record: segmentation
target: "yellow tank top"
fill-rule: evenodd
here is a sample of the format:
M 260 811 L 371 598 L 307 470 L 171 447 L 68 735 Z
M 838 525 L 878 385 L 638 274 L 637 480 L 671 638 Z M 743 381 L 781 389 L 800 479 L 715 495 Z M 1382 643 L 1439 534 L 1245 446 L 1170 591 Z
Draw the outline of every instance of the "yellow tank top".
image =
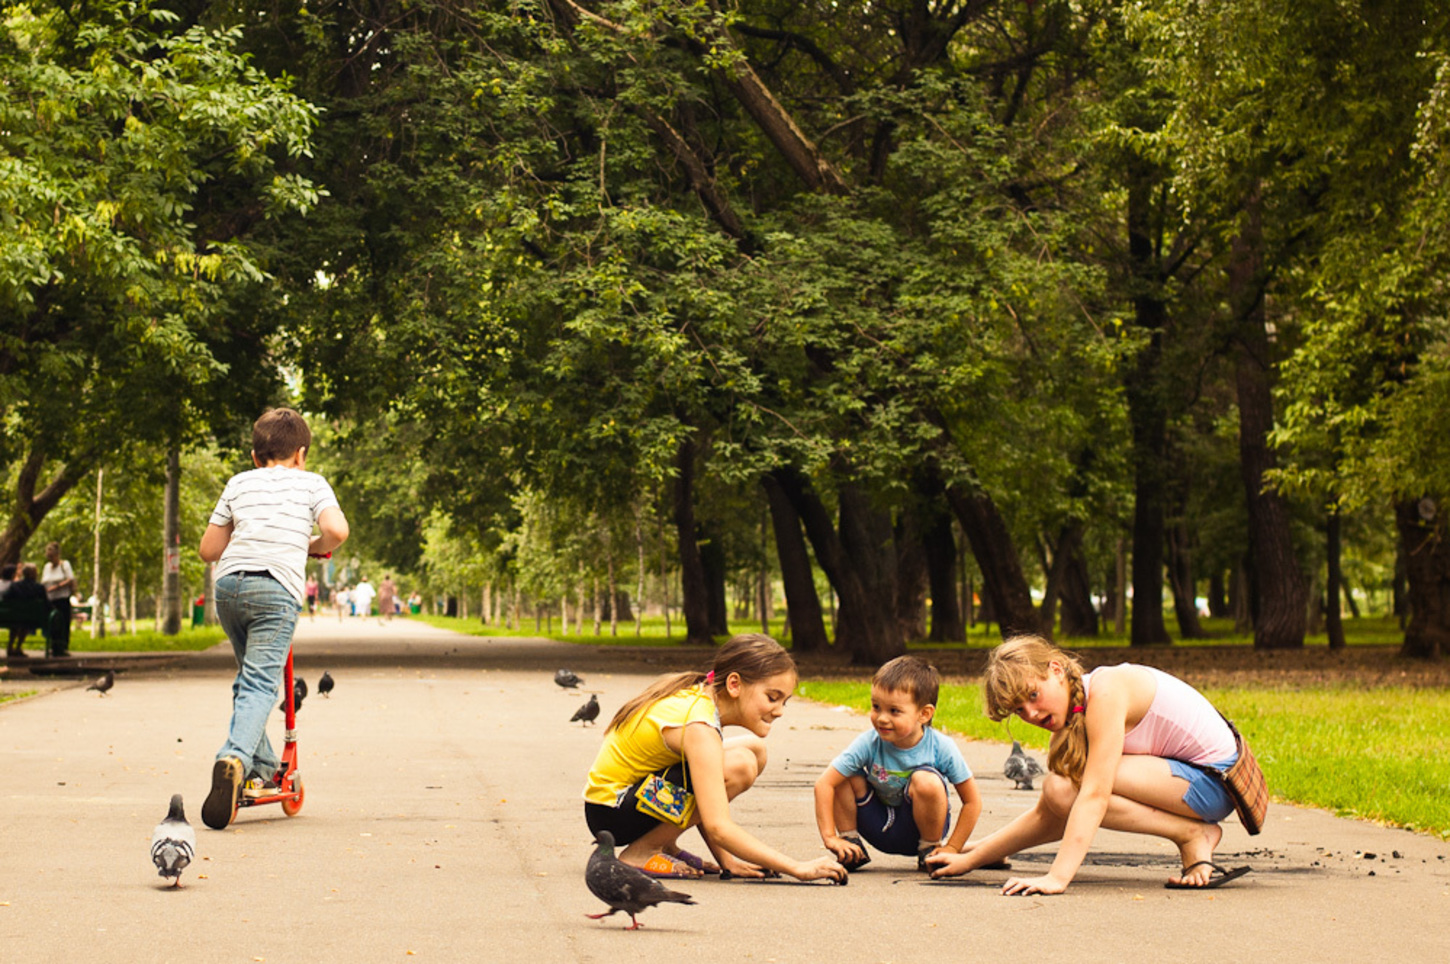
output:
M 701 686 L 695 686 L 656 701 L 616 728 L 608 732 L 589 773 L 583 796 L 586 801 L 612 807 L 617 805 L 621 796 L 647 776 L 681 762 L 682 757 L 664 743 L 663 730 L 669 727 L 681 727 L 694 723 L 705 723 L 718 730 L 720 726 L 714 704 Z

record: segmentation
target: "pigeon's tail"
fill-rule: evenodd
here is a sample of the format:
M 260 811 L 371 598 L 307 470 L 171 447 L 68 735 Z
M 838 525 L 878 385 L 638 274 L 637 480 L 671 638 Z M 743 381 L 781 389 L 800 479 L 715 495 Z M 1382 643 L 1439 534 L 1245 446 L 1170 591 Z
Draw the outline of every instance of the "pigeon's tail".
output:
M 158 842 L 153 848 L 152 853 L 153 861 L 158 869 L 158 875 L 164 877 L 178 877 L 183 869 L 192 862 L 193 850 L 187 842 L 171 839 L 167 839 Z
M 661 894 L 657 895 L 660 902 L 676 902 L 684 904 L 693 905 L 697 903 L 690 895 L 675 891 L 665 889 Z

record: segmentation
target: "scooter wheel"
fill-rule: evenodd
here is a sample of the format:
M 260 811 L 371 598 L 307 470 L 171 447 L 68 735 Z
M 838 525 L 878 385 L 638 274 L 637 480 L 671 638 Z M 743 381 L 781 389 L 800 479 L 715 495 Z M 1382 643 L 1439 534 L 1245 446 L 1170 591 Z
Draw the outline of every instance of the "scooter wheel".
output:
M 305 793 L 302 779 L 300 775 L 293 778 L 292 783 L 295 795 L 282 800 L 281 805 L 284 814 L 290 817 L 295 816 L 299 813 L 304 803 Z

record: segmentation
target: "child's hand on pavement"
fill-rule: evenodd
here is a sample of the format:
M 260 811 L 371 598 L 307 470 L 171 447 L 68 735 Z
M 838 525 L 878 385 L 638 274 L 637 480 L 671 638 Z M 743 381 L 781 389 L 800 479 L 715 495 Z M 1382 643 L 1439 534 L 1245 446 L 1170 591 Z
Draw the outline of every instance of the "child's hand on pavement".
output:
M 1052 895 L 1064 893 L 1068 883 L 1059 881 L 1050 875 L 1031 878 L 1008 878 L 1001 891 L 1003 895 L 1027 896 L 1034 894 Z
M 731 855 L 722 853 L 718 854 L 721 872 L 737 877 L 746 878 L 762 878 L 766 876 L 765 870 L 757 865 L 743 861 Z
M 866 855 L 862 848 L 839 836 L 833 836 L 825 841 L 826 847 L 834 856 L 837 860 L 843 863 L 863 859 Z
M 969 855 L 952 853 L 941 847 L 926 857 L 926 863 L 934 868 L 931 874 L 932 878 L 941 878 L 951 876 L 959 876 L 969 871 L 966 865 Z
M 822 857 L 799 866 L 791 875 L 802 881 L 808 881 L 828 878 L 838 882 L 845 880 L 847 876 L 847 871 L 834 857 Z

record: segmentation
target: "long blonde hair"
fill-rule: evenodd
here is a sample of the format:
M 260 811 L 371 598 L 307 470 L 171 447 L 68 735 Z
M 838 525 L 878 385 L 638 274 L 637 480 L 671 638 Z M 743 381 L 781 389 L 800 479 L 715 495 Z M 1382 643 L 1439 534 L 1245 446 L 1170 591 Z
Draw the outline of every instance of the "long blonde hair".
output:
M 643 691 L 620 707 L 607 727 L 606 733 L 620 727 L 647 707 L 664 698 L 699 685 L 711 678 L 710 693 L 713 699 L 722 691 L 730 674 L 737 674 L 743 683 L 754 683 L 785 672 L 796 673 L 796 667 L 792 657 L 778 642 L 769 636 L 757 633 L 744 633 L 733 636 L 716 652 L 712 667 L 707 671 L 690 671 L 660 676 Z
M 1050 771 L 1065 777 L 1080 785 L 1087 758 L 1087 740 L 1085 712 L 1073 712 L 1072 708 L 1085 706 L 1085 690 L 1082 665 L 1079 660 L 1041 637 L 1033 635 L 1020 635 L 1007 639 L 993 650 L 988 661 L 984 682 L 985 711 L 992 720 L 999 721 L 1011 715 L 1028 699 L 1035 684 L 1049 676 L 1051 663 L 1055 661 L 1062 666 L 1067 683 L 1070 709 L 1065 727 L 1055 735 L 1049 750 L 1048 765 Z

